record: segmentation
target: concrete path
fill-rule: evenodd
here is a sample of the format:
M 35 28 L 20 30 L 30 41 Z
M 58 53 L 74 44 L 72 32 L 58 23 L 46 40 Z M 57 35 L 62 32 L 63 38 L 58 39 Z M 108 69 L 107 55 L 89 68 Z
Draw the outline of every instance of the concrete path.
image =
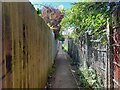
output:
M 54 79 L 55 79 L 52 86 L 54 87 L 52 88 L 77 88 L 76 82 L 75 81 L 70 70 L 69 61 L 67 59 L 65 52 L 63 52 L 63 51 L 60 47 L 60 49 L 57 56 L 55 63 L 56 64 L 55 67 L 56 65 L 56 70 Z

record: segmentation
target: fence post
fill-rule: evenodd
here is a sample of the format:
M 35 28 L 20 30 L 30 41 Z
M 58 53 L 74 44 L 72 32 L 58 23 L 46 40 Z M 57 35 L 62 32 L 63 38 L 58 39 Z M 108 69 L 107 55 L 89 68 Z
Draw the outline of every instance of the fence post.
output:
M 108 41 L 107 46 L 107 56 L 106 69 L 106 86 L 105 84 L 106 88 L 108 88 L 112 89 L 113 87 L 113 80 L 112 82 L 113 78 L 112 75 L 113 77 L 113 50 L 112 45 L 113 41 L 111 36 L 113 32 L 112 33 L 112 28 L 110 26 L 108 22 L 108 19 L 107 22 L 107 37 Z
M 86 32 L 85 35 L 86 41 L 85 39 L 86 49 L 85 47 L 86 51 L 86 62 L 89 67 L 91 64 L 90 56 L 91 52 L 91 43 L 90 42 L 91 38 L 88 32 Z

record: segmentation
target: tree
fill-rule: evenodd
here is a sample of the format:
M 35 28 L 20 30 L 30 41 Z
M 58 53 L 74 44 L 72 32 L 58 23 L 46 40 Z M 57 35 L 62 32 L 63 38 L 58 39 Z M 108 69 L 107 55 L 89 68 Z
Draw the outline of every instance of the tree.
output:
M 62 11 L 56 8 L 49 6 L 44 6 L 41 10 L 41 17 L 43 18 L 50 28 L 51 29 L 53 30 L 55 34 L 55 38 L 57 38 L 59 36 L 59 32 L 61 27 L 59 24 L 64 16 L 64 10 L 62 10 Z
M 111 22 L 111 13 L 110 15 L 113 6 L 115 5 L 109 5 L 109 3 L 107 2 L 76 2 L 78 3 L 73 3 L 72 7 L 68 10 L 65 13 L 65 15 L 61 23 L 61 30 L 63 30 L 65 28 L 74 27 L 74 32 L 71 34 L 76 35 L 73 37 L 77 38 L 84 34 L 86 32 L 90 32 L 91 36 L 92 34 L 94 39 L 98 39 L 102 42 L 105 42 L 106 41 L 104 35 L 105 37 L 106 31 L 104 29 L 106 28 L 107 20 L 110 22 Z

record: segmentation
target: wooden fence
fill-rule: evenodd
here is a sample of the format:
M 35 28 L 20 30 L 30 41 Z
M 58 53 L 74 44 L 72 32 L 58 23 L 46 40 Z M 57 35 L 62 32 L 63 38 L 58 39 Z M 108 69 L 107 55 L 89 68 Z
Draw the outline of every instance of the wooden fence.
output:
M 46 24 L 42 18 L 38 16 L 35 10 L 32 5 L 28 2 L 21 3 L 15 2 L 14 3 L 10 2 L 5 2 L 7 3 L 2 3 L 2 48 L 2 73 L 2 87 L 5 88 L 43 88 L 45 85 L 47 80 L 48 72 L 53 63 L 55 57 L 56 51 L 56 42 L 54 39 L 54 35 L 53 33 Z
M 2 75 L 2 64 L 1 66 L 2 60 L 2 3 L 0 1 L 0 89 L 2 89 L 2 77 L 1 79 Z
M 102 82 L 98 82 L 103 86 L 105 86 L 106 81 L 105 83 L 106 72 L 105 74 L 106 68 L 106 62 L 108 58 L 107 57 L 107 45 L 104 45 L 104 46 L 99 43 L 101 42 L 89 42 L 92 40 L 91 36 L 86 33 L 86 34 L 82 36 L 77 40 L 76 39 L 76 43 L 74 43 L 74 42 L 71 38 L 68 42 L 68 52 L 71 57 L 73 61 L 72 64 L 79 66 L 79 68 L 85 65 L 84 64 L 84 63 L 88 64 L 86 65 L 95 69 L 98 75 L 101 79 Z

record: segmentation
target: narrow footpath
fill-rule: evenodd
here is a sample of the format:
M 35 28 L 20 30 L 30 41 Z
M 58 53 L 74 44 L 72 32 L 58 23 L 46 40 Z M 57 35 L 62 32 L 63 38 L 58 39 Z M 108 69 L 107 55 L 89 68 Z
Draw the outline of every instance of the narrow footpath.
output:
M 73 76 L 70 70 L 70 66 L 68 65 L 70 65 L 68 59 L 67 61 L 67 57 L 64 51 L 60 48 L 60 49 L 56 58 L 55 64 L 56 68 L 56 70 L 53 83 L 52 88 L 77 88 L 77 86 Z

